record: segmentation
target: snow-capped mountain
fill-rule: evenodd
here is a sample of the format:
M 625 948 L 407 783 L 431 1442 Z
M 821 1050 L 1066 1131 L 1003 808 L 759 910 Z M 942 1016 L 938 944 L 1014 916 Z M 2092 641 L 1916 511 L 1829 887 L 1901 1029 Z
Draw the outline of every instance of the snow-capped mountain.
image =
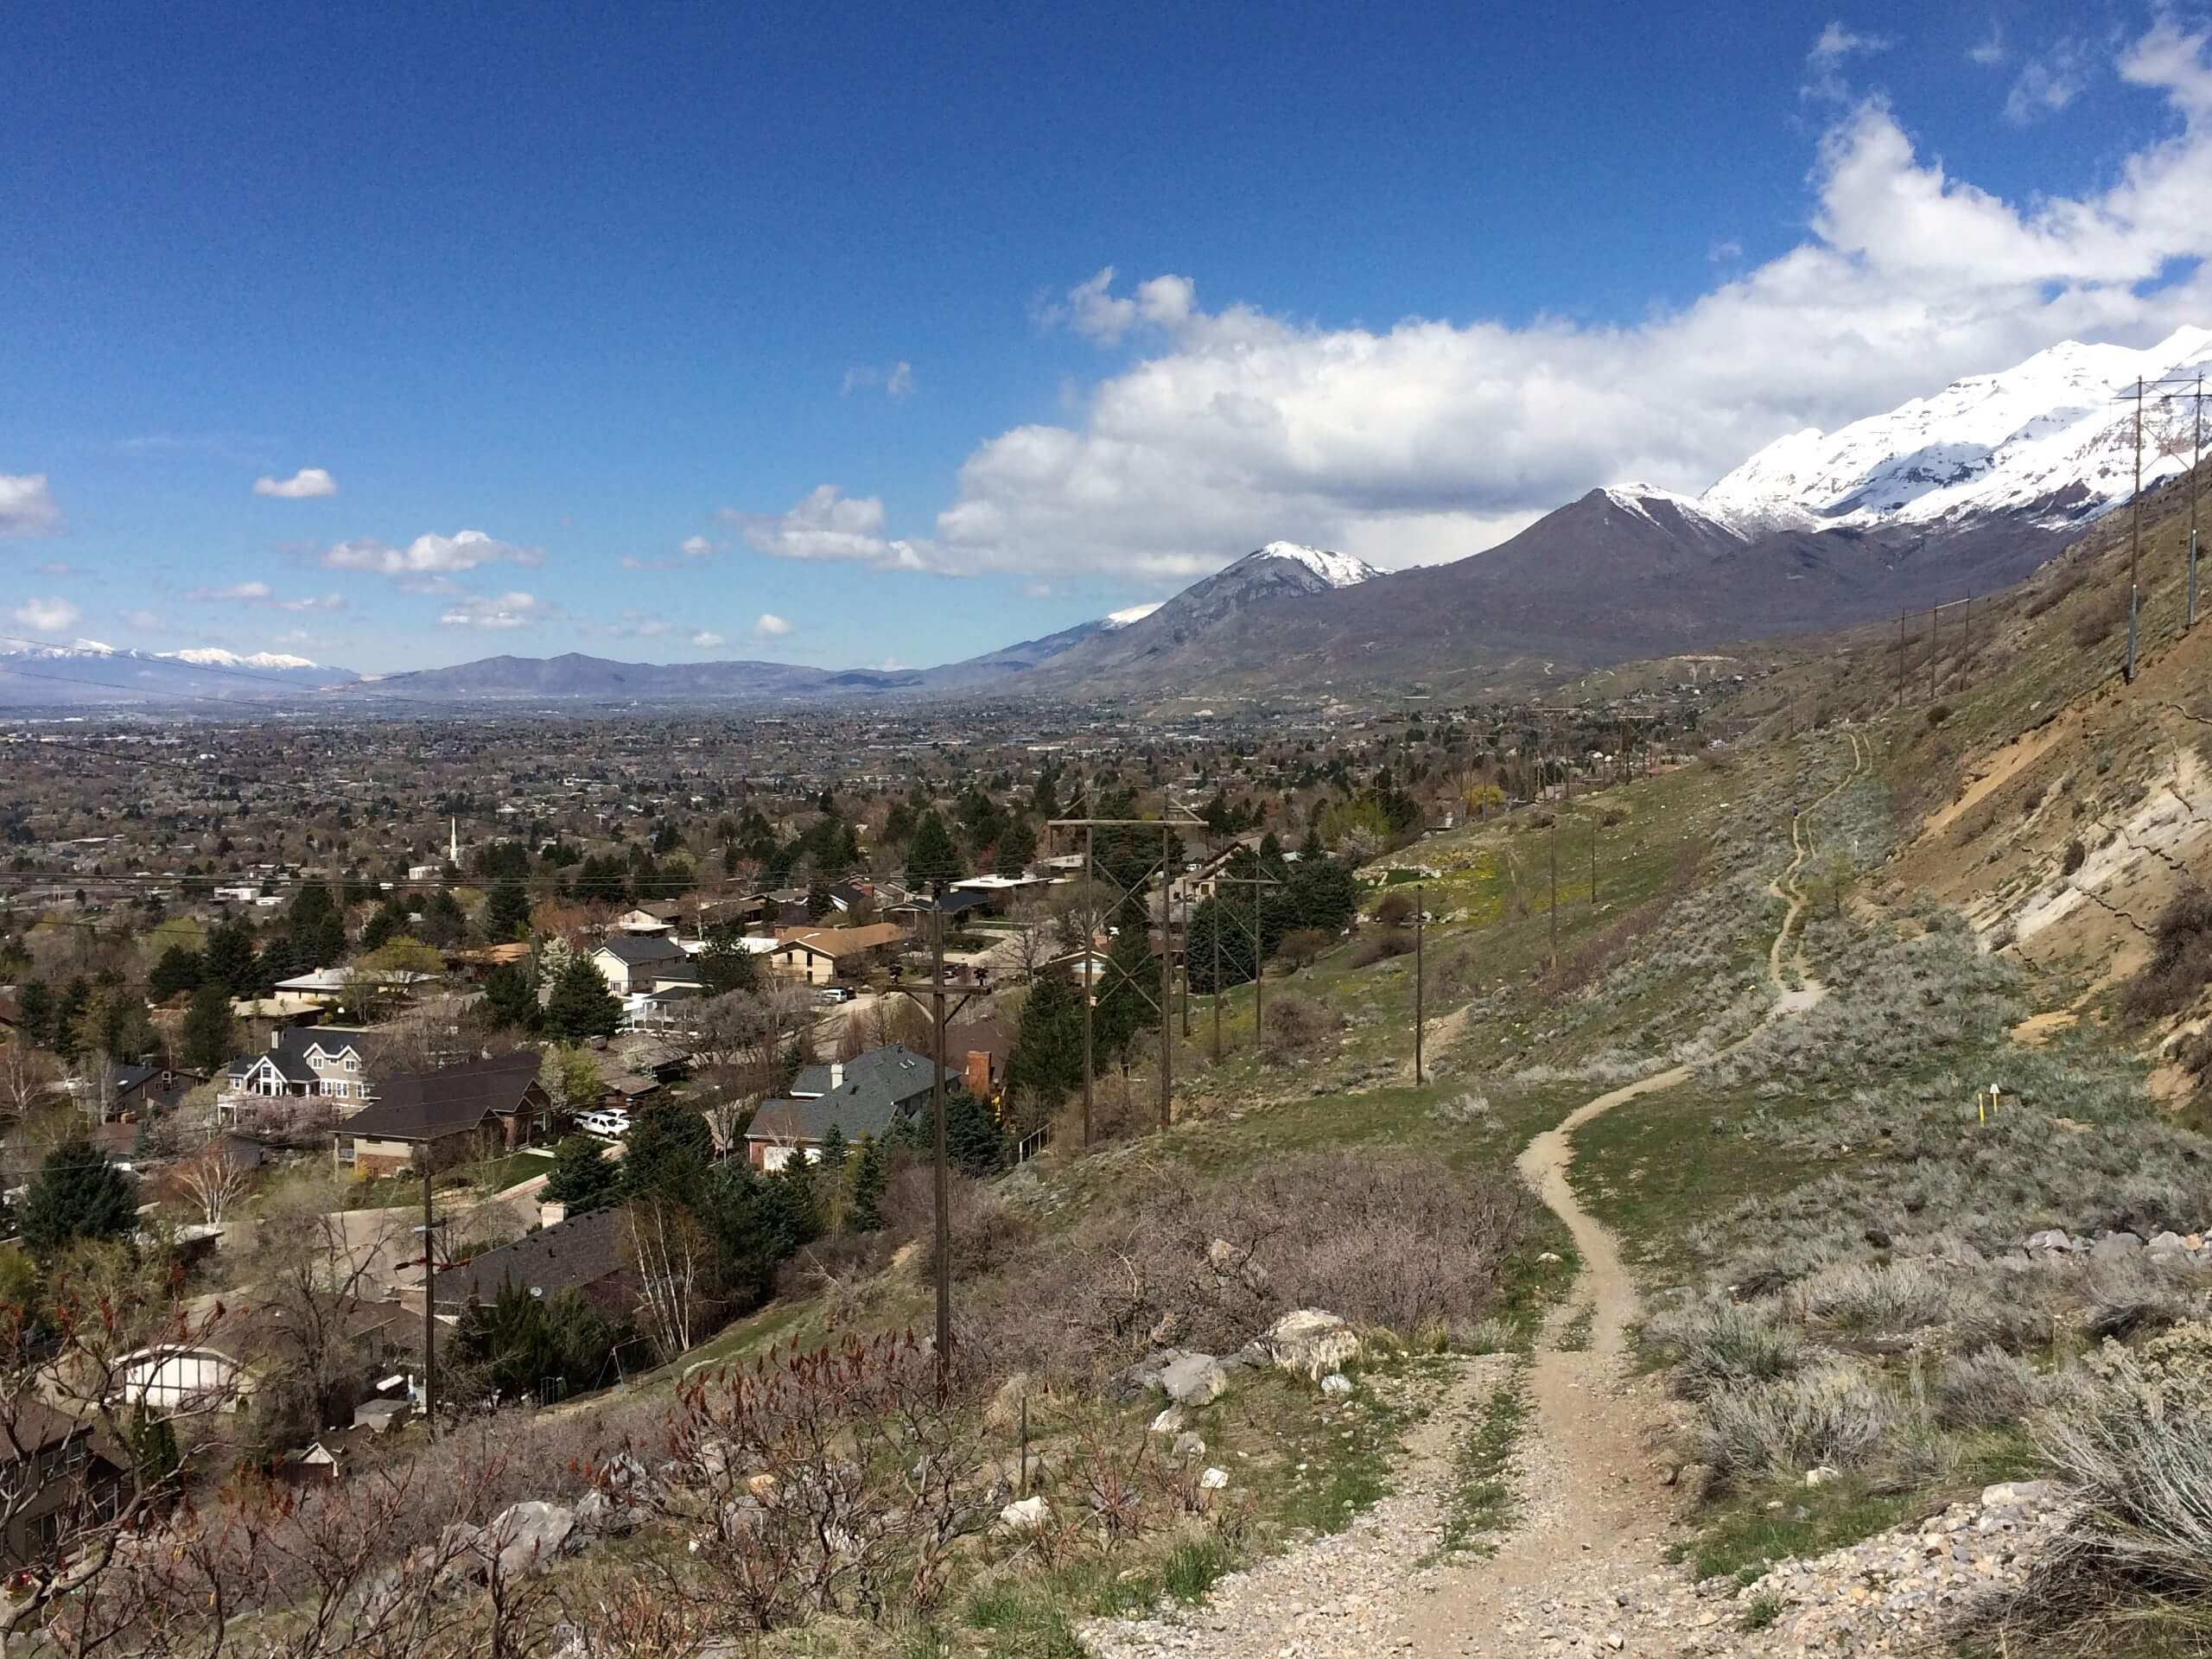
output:
M 1962 378 L 1936 393 L 1826 433 L 1810 428 L 1778 439 L 1714 484 L 1699 500 L 1703 508 L 1749 530 L 1954 524 L 1977 518 L 2014 514 L 2046 527 L 2086 521 L 2130 500 L 2134 491 L 2134 391 L 2139 378 L 2151 387 L 2144 399 L 2143 482 L 2145 488 L 2186 469 L 2191 459 L 2196 395 L 2193 380 L 2212 372 L 2212 328 L 2185 327 L 2145 350 L 2066 341 L 2001 372 Z
M 1110 613 L 1102 620 L 1099 626 L 1107 632 L 1118 631 L 1142 620 L 1157 611 L 1164 601 L 1156 601 L 1128 607 Z
M 1269 542 L 1227 569 L 1222 575 L 1257 561 L 1282 561 L 1301 566 L 1331 588 L 1348 588 L 1382 574 L 1377 569 L 1351 556 L 1286 541 Z
M 302 657 L 276 652 L 238 653 L 212 646 L 161 652 L 122 649 L 94 639 L 79 639 L 67 645 L 29 643 L 0 653 L 0 707 L 23 709 L 100 706 L 131 706 L 186 709 L 219 702 L 259 703 L 291 702 L 328 688 L 350 684 L 359 677 L 349 671 L 321 665 Z

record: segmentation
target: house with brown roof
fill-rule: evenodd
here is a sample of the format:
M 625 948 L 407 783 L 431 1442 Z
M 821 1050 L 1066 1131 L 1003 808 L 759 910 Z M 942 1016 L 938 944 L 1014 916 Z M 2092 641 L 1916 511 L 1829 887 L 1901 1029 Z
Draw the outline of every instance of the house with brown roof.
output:
M 904 927 L 887 922 L 847 928 L 779 928 L 777 945 L 766 954 L 771 972 L 804 984 L 823 986 L 840 978 L 858 976 L 905 948 L 911 936 Z
M 534 1144 L 550 1121 L 550 1102 L 537 1081 L 541 1057 L 527 1049 L 429 1071 L 397 1075 L 381 1081 L 376 1100 L 345 1122 L 339 1148 L 339 1160 L 380 1175 L 411 1168 L 418 1147 L 435 1147 L 437 1160 L 448 1164 Z

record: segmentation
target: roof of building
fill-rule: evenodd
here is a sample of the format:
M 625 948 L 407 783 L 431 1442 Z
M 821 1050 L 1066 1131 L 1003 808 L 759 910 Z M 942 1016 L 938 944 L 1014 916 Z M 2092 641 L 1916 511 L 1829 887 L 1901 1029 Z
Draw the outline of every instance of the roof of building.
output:
M 377 1100 L 344 1122 L 344 1133 L 358 1137 L 423 1143 L 477 1128 L 493 1114 L 509 1115 L 521 1109 L 537 1077 L 541 1059 L 531 1051 L 519 1051 L 430 1071 L 399 1074 L 382 1080 Z
M 282 1026 L 274 1032 L 269 1048 L 248 1052 L 232 1059 L 227 1069 L 233 1077 L 249 1071 L 258 1060 L 267 1059 L 289 1081 L 312 1085 L 318 1077 L 308 1060 L 309 1051 L 320 1047 L 327 1056 L 340 1057 L 350 1048 L 365 1066 L 374 1061 L 380 1039 L 372 1032 L 359 1027 L 326 1026 Z
M 683 959 L 686 954 L 677 942 L 664 935 L 612 935 L 601 942 L 594 953 L 602 952 L 611 955 L 627 966 L 634 967 Z
M 906 929 L 888 922 L 848 928 L 801 929 L 788 931 L 777 947 L 779 950 L 797 946 L 834 958 L 870 951 L 905 942 L 910 936 Z
M 818 1064 L 804 1068 L 793 1086 L 791 1098 L 764 1101 L 755 1115 L 747 1139 L 770 1142 L 800 1141 L 818 1143 L 835 1122 L 848 1141 L 882 1135 L 899 1116 L 918 1106 L 931 1092 L 931 1066 L 927 1058 L 896 1044 L 872 1050 L 836 1067 L 837 1085 L 831 1087 L 832 1065 Z M 957 1083 L 957 1071 L 947 1068 L 947 1082 Z
M 434 1281 L 434 1298 L 439 1306 L 462 1305 L 472 1299 L 486 1305 L 495 1300 L 503 1285 L 512 1282 L 547 1296 L 589 1285 L 623 1269 L 619 1246 L 620 1209 L 604 1208 L 569 1218 L 437 1273 Z

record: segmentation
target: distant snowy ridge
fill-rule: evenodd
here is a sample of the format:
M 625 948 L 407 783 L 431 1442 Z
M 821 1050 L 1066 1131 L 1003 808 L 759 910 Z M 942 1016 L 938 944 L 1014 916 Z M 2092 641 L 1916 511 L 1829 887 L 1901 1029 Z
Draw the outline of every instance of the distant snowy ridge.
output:
M 1159 609 L 1165 601 L 1154 601 L 1112 612 L 1102 620 L 1101 626 L 1108 631 L 1119 631 L 1143 620 Z
M 315 661 L 296 655 L 264 652 L 243 655 L 223 649 L 209 647 L 152 653 L 160 658 L 188 663 L 197 666 L 271 670 L 302 670 L 320 667 Z
M 1732 517 L 1717 512 L 1704 500 L 1641 482 L 1606 487 L 1600 493 L 1617 507 L 1657 526 L 1662 523 L 1654 507 L 1671 508 L 1680 517 L 1695 524 L 1709 526 L 1739 540 L 1747 539 L 1750 533 Z
M 1267 543 L 1245 557 L 1249 560 L 1281 559 L 1300 564 L 1335 588 L 1352 587 L 1382 574 L 1376 568 L 1352 556 L 1285 541 L 1276 541 Z
M 1698 500 L 1704 512 L 1748 530 L 1931 524 L 1968 517 L 2013 513 L 2053 526 L 2094 518 L 2132 499 L 2135 482 L 2134 390 L 2137 381 L 2163 383 L 2145 397 L 2142 484 L 2147 488 L 2188 468 L 2196 404 L 2191 381 L 2212 372 L 2212 328 L 2184 327 L 2148 349 L 2065 341 L 2000 372 L 1962 378 L 1939 392 L 1827 433 L 1808 428 L 1775 441 L 1710 487 Z

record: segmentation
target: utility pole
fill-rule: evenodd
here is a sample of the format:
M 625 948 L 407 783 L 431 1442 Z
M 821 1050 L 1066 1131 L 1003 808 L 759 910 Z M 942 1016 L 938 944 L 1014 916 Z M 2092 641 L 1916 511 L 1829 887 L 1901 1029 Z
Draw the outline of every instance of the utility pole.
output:
M 1590 903 L 1594 911 L 1599 899 L 1599 843 L 1601 828 L 1599 818 L 1592 815 L 1590 847 Z
M 434 1142 L 425 1141 L 421 1147 L 420 1166 L 422 1179 L 423 1222 L 416 1230 L 423 1242 L 423 1412 L 429 1440 L 435 1444 L 437 1435 L 436 1414 L 436 1337 L 435 1288 L 435 1256 L 432 1179 Z
M 1252 945 L 1253 982 L 1255 988 L 1255 1047 L 1260 1048 L 1263 1030 L 1263 933 L 1260 916 L 1262 889 L 1281 885 L 1263 873 L 1248 877 L 1234 878 L 1224 875 L 1217 877 L 1217 888 L 1224 884 L 1248 886 L 1252 891 L 1251 912 L 1247 927 Z M 1218 957 L 1217 954 L 1217 996 L 1219 993 Z M 1219 923 L 1217 919 L 1217 952 Z M 1217 906 L 1219 911 L 1219 895 L 1217 890 Z
M 1901 606 L 1899 615 L 1897 652 L 1897 706 L 1901 712 L 1904 703 L 1905 690 L 1906 610 Z
M 1966 598 L 1962 625 L 1962 639 L 1961 650 L 1962 688 L 1969 683 L 1967 677 L 1970 671 L 1971 648 L 1971 623 L 1973 596 L 1971 590 Z
M 1174 935 L 1171 892 L 1174 874 L 1170 846 L 1173 831 L 1164 820 L 1161 825 L 1160 888 L 1161 955 L 1160 988 L 1160 1126 L 1163 1133 L 1171 1127 L 1174 1034 L 1172 1008 L 1174 952 Z
M 946 1114 L 944 1085 L 945 1033 L 942 883 L 933 883 L 932 986 L 933 1068 L 932 1076 L 936 1309 L 936 1361 L 941 1396 L 949 1384 L 951 1352 L 950 1202 Z
M 2142 496 L 2143 380 L 2139 376 L 2135 391 L 2134 435 L 2134 486 L 2132 509 L 2129 613 L 2125 681 L 2131 684 L 2135 677 L 2139 596 L 2138 569 L 2139 553 Z
M 1417 1087 L 1426 1080 L 1424 1056 L 1425 973 L 1425 885 L 1416 882 L 1414 892 L 1415 904 L 1415 1002 L 1414 1027 L 1414 1081 Z
M 1191 1034 L 1191 1018 L 1188 954 L 1190 918 L 1189 896 L 1186 890 L 1181 899 L 1179 934 L 1183 943 L 1182 967 L 1179 982 L 1179 1001 L 1182 1036 L 1187 1046 Z
M 2185 628 L 2193 627 L 2196 614 L 2196 577 L 2199 540 L 2198 509 L 2203 451 L 2203 377 L 2201 372 L 2196 376 L 2193 458 L 2190 479 L 2190 511 L 2188 557 L 2188 579 Z
M 1939 643 L 1939 624 L 1940 605 L 1931 606 L 1931 622 L 1930 644 L 1929 657 L 1929 699 L 1932 704 L 1936 694 L 1937 682 L 1937 659 Z
M 1215 911 L 1211 928 L 1212 963 L 1212 1059 L 1217 1067 L 1222 1059 L 1222 1003 L 1223 993 L 1221 953 L 1221 931 L 1224 910 L 1219 895 L 1217 876 L 1217 890 L 1212 897 Z
M 1086 1149 L 1091 1145 L 1093 1128 L 1093 1007 L 1096 988 L 1096 919 L 1093 911 L 1096 889 L 1094 829 L 1088 823 L 1084 827 L 1084 897 L 1082 912 L 1085 925 L 1082 969 L 1084 978 L 1083 1088 L 1083 1143 Z
M 1550 892 L 1549 906 L 1550 953 L 1550 969 L 1555 974 L 1558 963 L 1558 915 L 1557 895 L 1558 862 L 1557 849 L 1558 817 L 1554 814 L 1548 836 Z

